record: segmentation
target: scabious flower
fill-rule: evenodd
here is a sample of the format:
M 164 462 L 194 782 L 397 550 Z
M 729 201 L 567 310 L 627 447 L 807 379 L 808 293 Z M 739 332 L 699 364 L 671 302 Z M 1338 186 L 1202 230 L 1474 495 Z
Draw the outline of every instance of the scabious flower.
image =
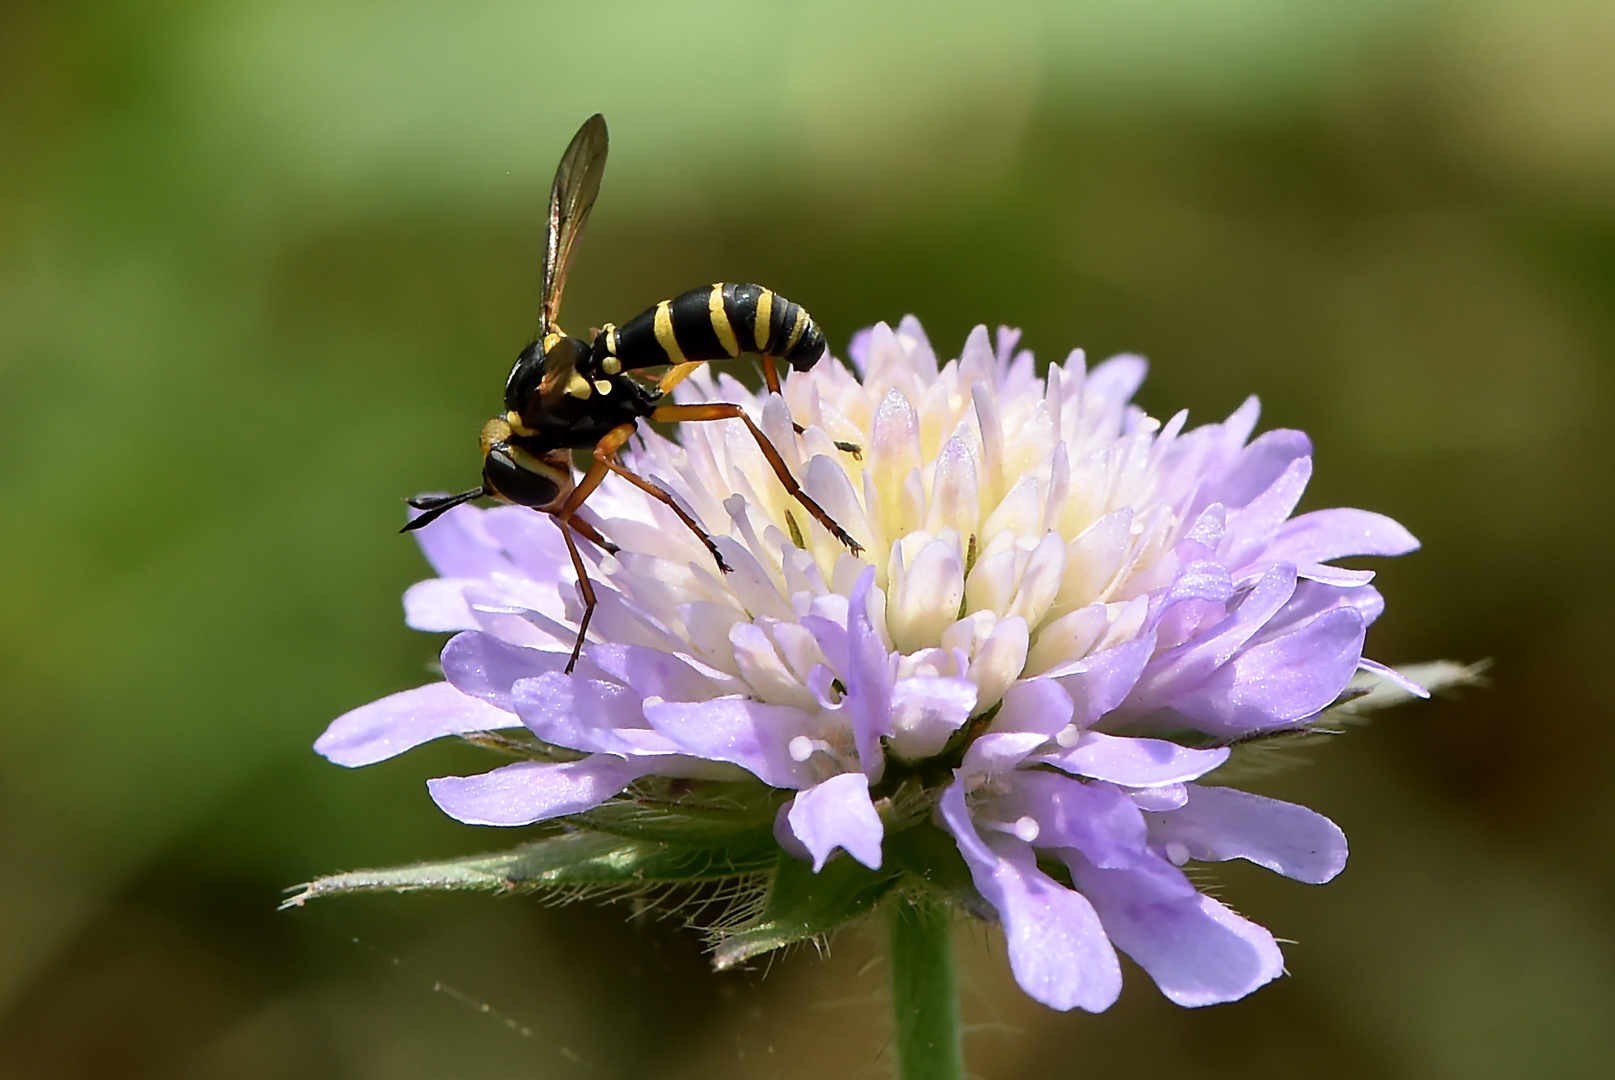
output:
M 1347 842 L 1333 822 L 1305 808 L 1208 783 L 1239 740 L 1305 724 L 1338 699 L 1359 669 L 1396 677 L 1362 656 L 1365 629 L 1383 609 L 1369 572 L 1329 565 L 1343 556 L 1404 554 L 1417 543 L 1396 521 L 1367 511 L 1328 508 L 1292 517 L 1313 468 L 1305 434 L 1275 429 L 1252 439 L 1259 408 L 1253 397 L 1223 422 L 1190 428 L 1181 412 L 1162 425 L 1129 402 L 1146 372 L 1142 359 L 1121 355 L 1088 370 L 1079 351 L 1040 378 L 1014 332 L 974 330 L 958 359 L 940 365 L 917 320 L 860 333 L 850 351 L 857 373 L 833 358 L 789 377 L 782 396 L 759 397 L 723 372 L 692 378 L 681 395 L 739 402 L 771 438 L 805 489 L 866 548 L 854 557 L 788 497 L 744 428 L 734 423 L 685 424 L 677 442 L 643 431 L 629 463 L 673 493 L 716 539 L 729 574 L 666 507 L 612 476 L 588 504 L 618 553 L 590 552 L 599 605 L 576 673 L 564 674 L 582 601 L 554 521 L 524 508 L 458 508 L 417 535 L 438 574 L 405 594 L 410 626 L 456 633 L 441 654 L 446 681 L 397 694 L 340 717 L 315 745 L 339 765 L 367 765 L 439 736 L 524 727 L 545 753 L 478 775 L 430 780 L 431 797 L 451 816 L 472 824 L 519 826 L 589 812 L 653 776 L 699 780 L 752 777 L 782 792 L 773 831 L 781 847 L 821 871 L 834 856 L 880 870 L 893 838 L 919 823 L 946 830 L 968 870 L 974 908 L 1002 921 L 1014 975 L 1027 994 L 1057 1009 L 1105 1010 L 1121 990 L 1117 948 L 1134 958 L 1171 1000 L 1190 1007 L 1239 998 L 1279 974 L 1283 959 L 1271 933 L 1194 888 L 1184 864 L 1243 858 L 1303 882 L 1327 882 L 1344 867 Z

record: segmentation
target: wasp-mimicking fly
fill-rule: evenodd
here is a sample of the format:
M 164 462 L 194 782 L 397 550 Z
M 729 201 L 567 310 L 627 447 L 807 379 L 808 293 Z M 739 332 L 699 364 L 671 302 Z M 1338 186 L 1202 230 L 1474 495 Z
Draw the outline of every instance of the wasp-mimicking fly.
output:
M 551 189 L 543 263 L 538 333 L 512 367 L 505 390 L 505 411 L 484 424 L 480 439 L 484 460 L 482 484 L 458 495 L 414 497 L 407 502 L 423 512 L 403 528 L 407 531 L 423 527 L 452 507 L 487 495 L 553 515 L 560 526 L 585 602 L 567 672 L 573 671 L 597 601 L 574 538 L 574 532 L 609 552 L 618 550 L 576 513 L 609 473 L 614 473 L 666 505 L 701 539 L 722 571 L 730 571 L 713 540 L 665 489 L 625 468 L 616 457 L 642 419 L 673 422 L 741 420 L 787 491 L 818 521 L 855 554 L 863 549 L 795 481 L 776 447 L 738 405 L 718 402 L 689 405 L 663 404 L 665 394 L 704 362 L 760 354 L 769 391 L 780 391 L 775 356 L 801 371 L 812 367 L 825 353 L 825 337 L 802 307 L 758 285 L 718 283 L 661 302 L 619 327 L 608 324 L 587 341 L 566 335 L 556 320 L 573 251 L 599 192 L 608 149 L 608 132 L 603 116 L 596 114 L 583 124 L 561 158 Z M 580 481 L 573 476 L 572 451 L 589 450 L 593 459 Z M 667 370 L 654 381 L 638 373 L 657 366 Z M 856 445 L 836 444 L 856 455 Z

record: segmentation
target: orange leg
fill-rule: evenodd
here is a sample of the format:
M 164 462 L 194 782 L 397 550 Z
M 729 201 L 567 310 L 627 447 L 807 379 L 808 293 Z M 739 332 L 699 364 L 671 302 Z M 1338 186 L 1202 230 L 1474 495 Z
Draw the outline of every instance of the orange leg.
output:
M 593 588 L 572 536 L 573 530 L 615 554 L 618 549 L 604 540 L 594 528 L 575 515 L 609 472 L 615 472 L 664 503 L 701 539 L 723 572 L 732 572 L 713 541 L 664 489 L 615 463 L 614 455 L 637 429 L 632 422 L 615 427 L 595 445 L 593 461 L 582 479 L 558 508 L 550 511 L 560 524 L 585 602 L 585 610 L 566 672 L 571 673 L 580 654 L 587 630 L 597 603 Z
M 597 602 L 595 592 L 573 538 L 573 532 L 581 522 L 574 515 L 605 477 L 606 471 L 597 460 L 592 465 L 582 480 L 569 494 L 559 509 L 550 511 L 559 523 L 584 598 L 584 611 L 571 655 L 565 670 L 568 675 L 572 672 L 579 657 Z M 624 440 L 632 433 L 633 425 L 622 425 L 627 428 Z M 615 428 L 605 439 L 609 439 L 617 432 Z
M 559 508 L 550 510 L 561 524 L 570 527 L 578 510 L 604 479 L 608 471 L 599 459 L 603 447 L 610 443 L 620 430 L 626 432 L 606 453 L 617 448 L 634 430 L 634 424 L 623 424 L 608 433 L 596 447 L 594 460 L 582 479 L 570 492 Z
M 760 353 L 766 385 L 772 394 L 782 394 L 780 378 L 772 355 Z M 839 450 L 851 454 L 856 460 L 862 460 L 861 447 L 856 444 L 848 442 L 837 441 L 833 443 Z M 793 422 L 793 427 L 797 435 L 805 434 L 804 426 Z
M 567 519 L 567 524 L 571 530 L 610 554 L 615 554 L 620 550 L 617 545 L 605 539 L 592 524 L 579 517 L 574 516 Z
M 597 600 L 591 582 L 572 535 L 572 530 L 566 527 L 570 520 L 563 521 L 562 533 L 579 582 L 585 605 L 574 646 L 564 672 L 569 675 L 573 672 L 581 651 L 591 619 L 597 605 Z
M 670 367 L 660 378 L 657 383 L 658 390 L 662 393 L 666 394 L 701 366 L 706 361 L 686 361 Z
M 732 572 L 732 568 L 724 560 L 714 541 L 686 511 L 681 507 L 665 489 L 618 464 L 614 459 L 601 456 L 596 459 L 608 469 L 669 507 L 682 522 L 699 537 L 713 557 L 720 570 L 726 573 Z
M 589 624 L 597 604 L 596 595 L 572 535 L 578 524 L 584 524 L 574 516 L 587 499 L 606 477 L 607 470 L 600 462 L 599 455 L 603 446 L 608 453 L 623 445 L 635 429 L 633 424 L 625 424 L 611 430 L 599 443 L 596 450 L 596 458 L 583 478 L 573 489 L 558 509 L 550 510 L 560 525 L 579 583 L 585 606 L 578 633 L 566 670 L 569 675 L 574 668 L 581 651 Z
M 727 403 L 708 403 L 697 405 L 674 405 L 657 407 L 651 414 L 651 420 L 666 422 L 691 422 L 739 419 L 743 421 L 787 492 L 856 556 L 864 549 L 814 500 L 804 492 L 789 471 L 777 449 L 739 406 Z
M 657 382 L 657 389 L 664 394 L 683 381 L 706 361 L 687 361 L 669 368 Z M 781 383 L 773 357 L 768 354 L 760 354 L 766 384 L 771 394 L 782 394 Z M 858 444 L 842 441 L 834 441 L 836 448 L 850 454 L 857 460 L 862 460 L 861 448 Z M 793 427 L 797 435 L 805 434 L 803 426 L 793 422 Z

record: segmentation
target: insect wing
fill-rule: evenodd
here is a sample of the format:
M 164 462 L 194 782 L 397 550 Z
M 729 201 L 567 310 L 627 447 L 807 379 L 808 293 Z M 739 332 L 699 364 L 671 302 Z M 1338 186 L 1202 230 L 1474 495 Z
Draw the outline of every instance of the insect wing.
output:
M 546 411 L 552 410 L 580 377 L 579 366 L 586 353 L 586 345 L 577 338 L 560 337 L 544 355 L 544 372 L 536 393 L 521 409 L 525 422 L 533 422 Z
M 608 152 L 608 131 L 602 115 L 596 113 L 581 126 L 561 158 L 552 186 L 549 209 L 543 271 L 539 341 L 555 330 L 562 295 L 574 246 L 583 229 L 598 194 Z

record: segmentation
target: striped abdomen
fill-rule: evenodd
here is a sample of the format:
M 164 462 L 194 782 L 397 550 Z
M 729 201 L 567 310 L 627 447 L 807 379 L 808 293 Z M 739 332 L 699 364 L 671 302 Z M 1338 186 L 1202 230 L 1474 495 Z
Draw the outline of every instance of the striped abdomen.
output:
M 823 334 L 803 308 L 763 287 L 752 284 L 719 283 L 689 291 L 671 300 L 665 300 L 618 328 L 608 327 L 595 338 L 592 360 L 609 372 L 615 365 L 608 362 L 611 357 L 624 369 L 733 358 L 745 352 L 765 354 L 785 360 L 796 370 L 807 370 L 823 355 L 826 346 Z

